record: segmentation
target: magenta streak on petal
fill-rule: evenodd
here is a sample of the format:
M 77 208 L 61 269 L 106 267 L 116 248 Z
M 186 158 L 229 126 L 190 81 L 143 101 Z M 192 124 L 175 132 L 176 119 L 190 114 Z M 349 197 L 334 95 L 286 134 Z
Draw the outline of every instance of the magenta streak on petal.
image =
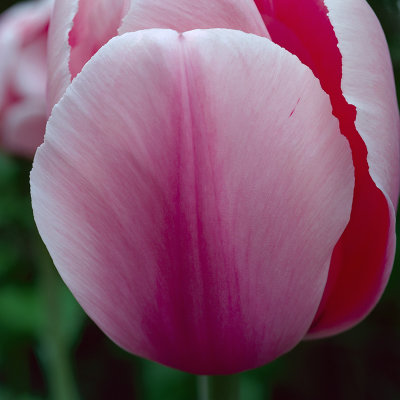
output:
M 197 360 L 196 370 L 210 370 L 210 353 L 218 355 L 228 343 L 246 343 L 245 334 L 246 327 L 244 323 L 240 305 L 240 288 L 238 284 L 238 276 L 233 262 L 229 262 L 225 253 L 217 255 L 215 250 L 224 248 L 220 216 L 223 211 L 218 209 L 218 187 L 211 159 L 215 157 L 215 149 L 210 146 L 210 126 L 201 126 L 195 103 L 190 99 L 203 97 L 203 93 L 189 92 L 188 75 L 196 77 L 196 65 L 181 53 L 180 58 L 181 75 L 180 94 L 180 113 L 181 117 L 179 133 L 176 138 L 176 162 L 178 174 L 175 182 L 170 183 L 175 187 L 174 214 L 170 215 L 165 227 L 176 231 L 165 232 L 165 237 L 172 239 L 167 244 L 172 270 L 160 271 L 157 279 L 158 289 L 153 310 L 149 309 L 148 318 L 143 324 L 148 325 L 147 332 L 153 343 L 159 343 L 159 356 L 167 364 L 191 365 L 192 360 Z M 243 368 L 248 369 L 257 357 L 256 348 L 252 353 L 246 345 L 247 352 L 241 352 L 240 348 L 232 349 L 232 354 L 241 354 Z M 229 335 L 221 337 L 215 337 L 215 327 L 227 318 L 225 312 L 229 315 L 230 325 L 236 328 L 231 331 L 224 329 Z M 208 229 L 203 222 L 209 218 L 207 214 L 215 215 L 212 237 L 221 242 L 210 246 Z M 151 315 L 173 316 L 173 321 L 165 323 L 173 327 L 171 331 L 165 330 L 166 325 L 152 319 Z M 213 370 L 218 371 L 226 368 L 226 361 L 215 356 Z M 170 349 L 177 342 L 181 343 L 183 351 L 171 353 Z M 160 253 L 159 265 L 165 265 L 165 253 Z M 201 315 L 193 315 L 193 310 L 201 310 Z M 219 258 L 220 263 L 215 265 L 215 256 Z M 186 267 L 192 269 L 190 274 L 185 272 Z M 190 298 L 186 293 L 197 293 Z M 201 86 L 195 89 L 202 91 Z M 185 40 L 182 34 L 180 40 Z M 175 276 L 172 281 L 170 275 Z
M 355 126 L 356 108 L 346 101 L 341 90 L 342 74 L 342 56 L 338 47 L 338 41 L 327 14 L 328 10 L 321 0 L 308 0 L 300 2 L 293 0 L 273 1 L 273 8 L 269 2 L 260 0 L 256 2 L 262 14 L 273 41 L 295 52 L 302 62 L 310 67 L 320 80 L 322 88 L 329 94 L 333 108 L 333 114 L 339 119 L 341 132 L 349 141 L 352 151 L 356 179 L 351 220 L 336 247 L 332 259 L 328 281 L 324 296 L 310 332 L 317 334 L 331 333 L 345 329 L 355 324 L 371 309 L 379 297 L 388 278 L 387 249 L 389 241 L 390 221 L 387 199 L 371 179 L 367 159 L 367 149 Z M 287 44 L 287 39 L 293 32 L 307 52 Z M 282 27 L 286 27 L 290 34 L 282 34 Z M 304 54 L 310 55 L 313 63 Z
M 232 30 L 217 29 L 186 32 L 183 36 L 168 30 L 145 30 L 120 36 L 111 40 L 87 63 L 54 110 L 49 122 L 45 143 L 37 152 L 32 173 L 32 195 L 34 211 L 39 230 L 64 280 L 92 319 L 118 344 L 133 353 L 192 373 L 209 374 L 233 373 L 265 364 L 295 346 L 305 335 L 315 314 L 325 287 L 332 250 L 349 219 L 353 187 L 353 170 L 348 143 L 339 132 L 338 122 L 331 114 L 331 103 L 312 73 L 293 56 L 267 39 Z

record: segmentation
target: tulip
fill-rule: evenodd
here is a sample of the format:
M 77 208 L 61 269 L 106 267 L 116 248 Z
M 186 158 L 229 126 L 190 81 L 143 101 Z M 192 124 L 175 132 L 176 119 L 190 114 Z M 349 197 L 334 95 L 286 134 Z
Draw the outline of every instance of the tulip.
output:
M 252 0 L 147 1 L 56 0 L 49 36 L 49 119 L 45 141 L 36 154 L 31 177 L 33 211 L 38 228 L 60 274 L 87 313 L 110 338 L 129 352 L 195 374 L 231 374 L 262 365 L 290 350 L 304 338 L 323 337 L 351 328 L 368 314 L 381 296 L 392 267 L 395 249 L 395 210 L 399 194 L 399 116 L 388 49 L 380 25 L 364 0 Z
M 47 116 L 46 112 L 47 48 L 47 35 L 52 5 L 52 1 L 42 0 L 17 4 L 6 11 L 0 16 L 0 133 L 1 147 L 11 153 L 30 158 L 34 155 L 37 148 L 43 141 Z

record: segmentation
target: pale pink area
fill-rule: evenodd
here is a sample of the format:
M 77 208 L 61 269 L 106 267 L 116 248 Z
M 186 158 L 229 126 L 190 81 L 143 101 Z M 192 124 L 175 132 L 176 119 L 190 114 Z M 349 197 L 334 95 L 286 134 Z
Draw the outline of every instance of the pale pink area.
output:
M 2 147 L 12 153 L 29 158 L 33 156 L 38 146 L 42 144 L 47 120 L 43 99 L 40 103 L 35 98 L 31 98 L 24 101 L 21 101 L 14 105 L 4 116 L 2 123 L 3 132 L 2 141 Z
M 120 33 L 151 28 L 168 28 L 183 32 L 195 29 L 220 28 L 236 29 L 248 33 L 252 33 L 261 36 L 269 38 L 269 34 L 253 0 L 199 0 L 195 1 L 187 0 L 133 0 L 126 16 L 120 29 Z
M 249 0 L 204 0 L 193 2 L 187 0 L 141 1 L 120 0 L 112 2 L 108 0 L 58 0 L 55 5 L 49 36 L 49 65 L 48 108 L 49 114 L 52 108 L 60 99 L 73 78 L 79 73 L 85 64 L 98 50 L 104 44 L 114 36 L 128 32 L 151 28 L 171 28 L 181 32 L 201 28 L 227 28 L 240 30 L 262 36 L 269 37 L 266 27 L 253 1 Z
M 342 63 L 342 88 L 344 96 L 349 104 L 353 104 L 357 110 L 357 115 L 355 123 L 357 130 L 364 141 L 368 152 L 368 162 L 370 174 L 375 183 L 382 191 L 388 195 L 393 206 L 397 207 L 399 196 L 400 172 L 400 131 L 398 107 L 391 61 L 385 37 L 379 22 L 373 11 L 365 0 L 325 0 L 329 13 L 329 17 L 338 40 L 338 46 L 343 58 Z M 357 15 L 357 24 L 354 23 L 354 15 Z
M 389 191 L 391 197 L 397 198 L 399 169 L 397 165 L 399 152 L 398 141 L 398 110 L 395 106 L 393 78 L 387 54 L 387 46 L 383 38 L 381 29 L 371 11 L 364 1 L 329 1 L 329 17 L 336 16 L 331 21 L 328 17 L 328 10 L 322 0 L 255 0 L 273 40 L 297 55 L 302 62 L 309 66 L 320 81 L 323 88 L 330 96 L 334 114 L 339 119 L 341 131 L 348 139 L 352 150 L 356 181 L 351 219 L 333 254 L 328 281 L 324 296 L 309 335 L 315 337 L 336 333 L 349 328 L 361 320 L 377 302 L 386 284 L 393 264 L 395 235 L 394 229 L 395 219 L 392 202 L 388 201 L 385 190 Z M 375 119 L 373 137 L 381 136 L 379 146 L 368 146 L 369 136 L 358 121 L 366 121 L 364 108 L 368 110 L 368 119 Z M 388 90 L 387 99 L 374 95 L 376 85 L 383 85 L 384 90 Z M 342 86 L 351 93 L 358 94 L 358 102 L 351 103 L 351 98 L 342 93 Z M 386 157 L 387 161 L 380 167 L 367 163 Z M 381 182 L 374 181 L 378 175 L 384 168 L 385 179 Z M 383 60 L 373 65 L 380 56 Z M 289 38 L 297 37 L 296 43 Z
M 48 72 L 47 95 L 47 110 L 49 115 L 53 107 L 62 97 L 71 81 L 71 73 L 69 69 L 70 52 L 71 50 L 69 43 L 69 34 L 72 28 L 74 18 L 78 10 L 79 0 L 57 0 L 54 5 L 53 11 L 50 23 L 48 38 Z
M 355 127 L 366 146 L 368 175 L 366 179 L 371 189 L 375 189 L 375 185 L 382 191 L 382 195 L 368 202 L 369 194 L 363 187 L 357 190 L 363 206 L 353 212 L 359 222 L 345 232 L 344 239 L 338 246 L 331 270 L 332 277 L 327 287 L 324 299 L 310 336 L 319 337 L 334 334 L 352 326 L 365 316 L 375 305 L 381 296 L 389 278 L 395 255 L 396 238 L 395 227 L 397 201 L 398 203 L 400 168 L 399 162 L 400 148 L 400 136 L 399 115 L 390 56 L 382 29 L 374 13 L 366 2 L 358 0 L 337 1 L 325 0 L 329 13 L 329 18 L 338 39 L 338 45 L 342 58 L 342 74 L 341 89 L 348 104 L 354 105 L 356 110 Z M 353 238 L 355 228 L 369 236 L 369 241 L 365 242 L 357 236 Z M 343 261 L 347 255 L 352 262 L 347 266 Z M 354 20 L 353 15 L 357 15 L 357 24 Z M 369 245 L 373 251 L 367 250 Z M 352 307 L 347 305 L 352 301 Z M 367 222 L 372 221 L 373 226 Z
M 46 90 L 47 68 L 46 60 L 47 48 L 47 34 L 52 5 L 52 1 L 33 1 L 19 4 L 9 9 L 0 16 L 0 138 L 2 148 L 9 152 L 28 157 L 33 157 L 37 147 L 42 143 L 45 130 L 46 112 Z
M 267 39 L 237 31 L 219 29 L 194 31 L 181 34 L 167 30 L 147 30 L 123 35 L 108 42 L 85 66 L 54 110 L 48 124 L 45 142 L 36 155 L 31 177 L 33 209 L 38 228 L 62 277 L 91 318 L 116 342 L 129 351 L 176 368 L 199 374 L 228 374 L 265 364 L 296 345 L 306 333 L 316 313 L 326 282 L 332 251 L 349 220 L 354 184 L 354 173 L 349 146 L 332 114 L 329 99 L 311 72 L 293 56 Z
M 85 64 L 98 50 L 102 46 L 110 40 L 114 36 L 118 35 L 118 28 L 120 27 L 122 19 L 126 13 L 130 2 L 129 0 L 79 0 L 78 11 L 74 18 L 73 26 L 69 34 L 69 44 L 71 48 L 69 66 L 72 78 L 74 78 L 81 70 Z

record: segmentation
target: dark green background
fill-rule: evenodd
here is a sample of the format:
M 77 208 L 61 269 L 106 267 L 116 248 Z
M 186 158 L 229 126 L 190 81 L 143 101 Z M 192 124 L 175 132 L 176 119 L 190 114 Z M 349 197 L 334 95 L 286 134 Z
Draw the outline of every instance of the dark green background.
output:
M 65 400 L 74 400 L 68 393 L 78 390 L 80 399 L 87 400 L 119 399 L 172 400 L 196 399 L 195 377 L 127 354 L 107 339 L 85 315 L 55 273 L 33 223 L 30 200 L 28 179 L 31 162 L 0 153 L 0 400 L 23 400 L 44 399 L 63 400 L 57 392 L 64 393 Z M 399 257 L 397 257 L 391 280 L 380 303 L 366 320 L 348 332 L 328 339 L 300 343 L 293 351 L 264 367 L 241 375 L 241 400 L 271 399 L 276 400 L 391 400 L 400 399 L 400 280 Z M 398 90 L 400 79 L 400 15 L 396 0 L 370 0 L 371 4 L 383 25 L 391 50 Z M 0 10 L 14 2 L 1 0 Z M 57 370 L 64 370 L 64 378 L 57 375 Z

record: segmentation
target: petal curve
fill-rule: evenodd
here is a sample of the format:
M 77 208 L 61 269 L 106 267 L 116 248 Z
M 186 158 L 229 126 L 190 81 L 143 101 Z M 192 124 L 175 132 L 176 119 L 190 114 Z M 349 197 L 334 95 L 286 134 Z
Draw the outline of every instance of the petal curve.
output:
M 395 257 L 396 237 L 395 226 L 397 205 L 399 193 L 400 167 L 400 132 L 399 115 L 391 61 L 383 31 L 374 13 L 366 1 L 360 0 L 339 1 L 325 0 L 329 19 L 337 38 L 342 60 L 342 70 L 341 89 L 348 104 L 355 106 L 356 114 L 354 124 L 357 132 L 365 143 L 365 151 L 369 176 L 364 178 L 365 187 L 376 185 L 383 193 L 368 204 L 364 199 L 371 197 L 371 191 L 359 188 L 359 206 L 354 212 L 354 224 L 349 226 L 336 250 L 326 291 L 319 312 L 308 337 L 320 337 L 333 334 L 349 328 L 368 314 L 380 298 L 388 281 Z M 365 242 L 354 236 L 360 231 L 365 231 L 370 238 L 371 250 L 367 251 Z M 353 15 L 357 15 L 357 25 L 353 19 Z M 372 224 L 365 223 L 369 218 Z M 348 257 L 347 263 L 342 260 Z
M 78 10 L 79 0 L 59 0 L 55 2 L 49 28 L 48 47 L 48 74 L 47 97 L 47 110 L 49 115 L 53 107 L 62 97 L 71 81 L 71 74 L 69 68 L 70 52 L 69 37 L 69 33 L 72 28 L 74 18 Z
M 327 287 L 309 337 L 324 336 L 340 332 L 353 326 L 366 316 L 379 299 L 386 284 L 393 264 L 394 254 L 393 244 L 395 240 L 393 204 L 397 204 L 399 172 L 398 163 L 398 111 L 395 98 L 391 65 L 382 31 L 372 11 L 364 0 L 305 0 L 301 2 L 294 0 L 255 0 L 273 40 L 296 54 L 302 62 L 309 66 L 320 80 L 322 88 L 330 95 L 334 115 L 339 119 L 341 131 L 349 140 L 352 149 L 356 180 L 352 216 L 349 224 L 334 252 Z M 374 92 L 381 93 L 385 90 L 389 91 L 386 99 L 381 95 L 375 96 Z M 372 128 L 364 129 L 373 120 Z
M 228 374 L 265 364 L 292 347 L 302 339 L 313 319 L 325 286 L 332 250 L 349 219 L 354 180 L 354 175 L 348 143 L 341 135 L 328 98 L 311 72 L 294 57 L 267 39 L 237 31 L 219 29 L 178 33 L 166 30 L 146 30 L 112 39 L 85 66 L 82 72 L 72 83 L 50 118 L 44 145 L 37 151 L 31 177 L 33 209 L 38 228 L 63 278 L 87 312 L 112 339 L 129 351 L 176 368 L 199 374 Z
M 73 26 L 69 34 L 69 43 L 71 47 L 69 66 L 72 78 L 74 78 L 81 70 L 84 65 L 98 50 L 102 46 L 119 33 L 117 29 L 121 26 L 122 20 L 128 9 L 130 0 L 114 0 L 111 2 L 108 0 L 79 0 L 79 5 L 77 13 L 74 18 Z
M 128 6 L 128 0 L 115 0 L 111 2 L 107 0 L 57 0 L 54 5 L 53 13 L 50 24 L 48 45 L 49 49 L 48 65 L 49 69 L 48 94 L 48 112 L 50 113 L 52 108 L 60 99 L 73 78 L 79 73 L 82 67 L 99 48 L 116 35 Z
M 342 81 L 341 88 L 348 103 L 354 105 L 357 110 L 355 125 L 367 148 L 368 154 L 367 158 L 371 177 L 375 183 L 390 199 L 393 206 L 397 207 L 399 196 L 400 174 L 400 127 L 398 107 L 391 59 L 383 31 L 376 16 L 366 1 L 362 0 L 324 0 L 328 10 L 328 15 L 338 40 L 338 46 L 342 56 Z M 357 15 L 357 25 L 353 21 L 353 15 Z
M 165 0 L 161 2 L 156 0 L 136 0 L 131 3 L 130 9 L 126 16 L 120 29 L 120 33 L 152 28 L 164 28 L 173 29 L 179 32 L 183 32 L 195 29 L 222 28 L 239 30 L 247 33 L 251 33 L 265 37 L 270 38 L 266 27 L 252 0 L 199 0 L 195 2 L 188 0 Z
M 48 96 L 48 113 L 60 99 L 73 78 L 80 72 L 84 64 L 109 40 L 118 34 L 150 28 L 171 28 L 182 31 L 200 28 L 226 28 L 237 29 L 269 38 L 268 32 L 252 0 L 202 0 L 194 3 L 186 0 L 178 2 L 171 0 L 161 2 L 151 0 L 141 1 L 119 0 L 111 2 L 107 0 L 58 0 L 55 4 L 49 34 L 49 73 Z

